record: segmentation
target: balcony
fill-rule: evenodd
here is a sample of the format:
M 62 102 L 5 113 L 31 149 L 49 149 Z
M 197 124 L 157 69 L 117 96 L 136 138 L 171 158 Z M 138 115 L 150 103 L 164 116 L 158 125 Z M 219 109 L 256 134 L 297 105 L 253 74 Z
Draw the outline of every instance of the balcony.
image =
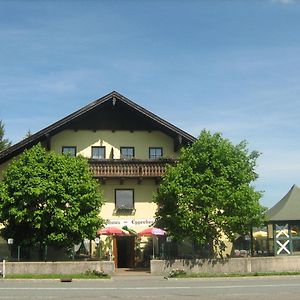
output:
M 166 170 L 166 164 L 174 164 L 176 160 L 170 159 L 148 160 L 139 160 L 135 159 L 129 160 L 121 160 L 118 159 L 114 160 L 89 160 L 90 168 L 92 172 L 96 178 L 159 178 L 163 176 Z

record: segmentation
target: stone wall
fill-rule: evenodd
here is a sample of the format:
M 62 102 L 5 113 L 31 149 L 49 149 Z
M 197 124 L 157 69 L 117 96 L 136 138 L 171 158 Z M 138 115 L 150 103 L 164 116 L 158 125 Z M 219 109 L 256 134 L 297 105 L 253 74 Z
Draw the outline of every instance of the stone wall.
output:
M 300 256 L 278 256 L 274 257 L 237 258 L 223 259 L 198 259 L 192 260 L 188 259 L 182 260 L 151 260 L 150 265 L 152 275 L 168 275 L 172 269 L 184 269 L 188 273 L 238 273 L 242 274 L 246 273 L 267 272 L 300 272 Z M 103 271 L 107 274 L 113 274 L 115 270 L 113 261 L 83 261 L 77 262 L 71 261 L 69 262 L 6 262 L 6 274 L 68 274 L 83 273 L 89 270 Z M 1 261 L 0 271 L 3 263 Z
M 215 259 L 198 259 L 192 260 L 188 259 L 184 260 L 151 260 L 151 274 L 156 275 L 168 275 L 172 269 L 183 269 L 188 273 L 246 273 L 253 272 L 251 273 L 260 272 L 300 272 L 300 256 L 277 256 L 275 257 L 266 257 L 244 258 Z
M 86 272 L 88 270 L 104 271 L 107 274 L 111 275 L 114 271 L 114 262 L 106 261 L 83 261 L 77 262 L 71 261 L 73 262 L 5 262 L 6 268 L 6 274 L 67 274 L 77 274 Z

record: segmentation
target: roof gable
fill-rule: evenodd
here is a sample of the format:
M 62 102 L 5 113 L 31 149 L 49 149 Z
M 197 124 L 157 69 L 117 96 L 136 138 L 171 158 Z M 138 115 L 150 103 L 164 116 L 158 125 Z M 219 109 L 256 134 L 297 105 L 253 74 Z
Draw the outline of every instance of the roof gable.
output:
M 0 164 L 21 153 L 25 149 L 30 148 L 39 142 L 45 142 L 52 136 L 63 130 L 68 129 L 78 130 L 83 129 L 98 130 L 98 129 L 121 130 L 160 130 L 173 138 L 175 142 L 175 146 L 183 145 L 187 145 L 193 142 L 195 138 L 186 132 L 166 121 L 130 100 L 117 92 L 114 91 L 80 109 L 60 120 L 45 128 L 5 150 L 0 153 Z
M 270 209 L 268 210 L 266 214 L 270 222 L 271 221 L 283 221 L 300 220 L 300 188 L 295 185 L 292 186 L 292 187 L 286 195 L 276 204 Z

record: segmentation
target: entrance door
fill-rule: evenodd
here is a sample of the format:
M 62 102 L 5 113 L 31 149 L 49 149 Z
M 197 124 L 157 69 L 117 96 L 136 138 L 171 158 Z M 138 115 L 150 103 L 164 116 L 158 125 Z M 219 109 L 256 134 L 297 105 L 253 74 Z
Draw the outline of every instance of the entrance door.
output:
M 130 268 L 134 267 L 134 239 L 136 239 L 132 236 L 118 236 L 120 237 L 116 237 L 116 252 L 117 252 L 115 256 L 117 259 L 117 267 L 120 268 Z

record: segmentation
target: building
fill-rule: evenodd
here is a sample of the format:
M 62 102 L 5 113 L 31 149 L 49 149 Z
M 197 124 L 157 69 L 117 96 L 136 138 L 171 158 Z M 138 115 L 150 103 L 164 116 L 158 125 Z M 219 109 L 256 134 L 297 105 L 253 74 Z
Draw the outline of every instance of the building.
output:
M 138 232 L 153 224 L 156 207 L 152 200 L 153 195 L 158 189 L 160 180 L 164 173 L 167 164 L 174 164 L 181 148 L 191 144 L 195 139 L 194 137 L 143 108 L 115 91 L 91 103 L 77 111 L 14 145 L 0 153 L 0 176 L 9 164 L 10 160 L 16 157 L 25 150 L 40 142 L 48 150 L 53 150 L 59 153 L 71 153 L 71 155 L 82 155 L 89 158 L 90 166 L 95 178 L 99 180 L 104 194 L 105 203 L 100 214 L 107 221 L 107 225 L 121 228 L 125 226 Z M 113 253 L 117 267 L 132 267 L 136 264 L 135 245 L 135 236 L 116 236 L 113 240 Z
M 266 256 L 275 256 L 298 255 L 300 254 L 300 211 L 299 207 L 300 201 L 300 188 L 294 184 L 283 198 L 279 201 L 265 213 L 266 219 L 264 226 L 260 228 L 253 228 L 252 237 L 253 242 L 252 245 L 253 249 L 252 250 L 253 255 Z
M 267 222 L 269 246 L 269 252 L 275 255 L 299 255 L 300 251 L 300 211 L 299 207 L 300 201 L 300 189 L 297 185 L 293 185 L 286 195 L 278 202 L 274 206 L 268 210 L 266 214 L 267 218 Z

